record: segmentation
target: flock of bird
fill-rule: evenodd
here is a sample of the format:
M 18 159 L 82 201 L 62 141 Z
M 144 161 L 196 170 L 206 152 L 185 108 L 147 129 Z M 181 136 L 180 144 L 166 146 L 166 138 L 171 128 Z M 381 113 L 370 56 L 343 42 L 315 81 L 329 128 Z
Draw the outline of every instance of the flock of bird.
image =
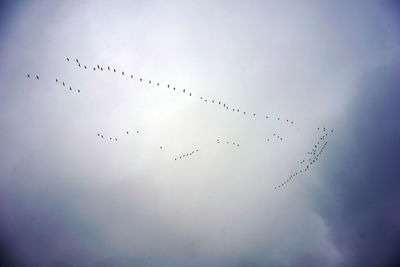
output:
M 310 167 L 314 166 L 325 149 L 328 143 L 326 140 L 328 136 L 328 132 L 325 127 L 324 129 L 323 127 L 323 133 L 322 135 L 317 142 L 310 151 L 307 152 L 308 158 L 301 160 L 300 163 L 302 166 L 306 165 L 299 170 L 293 173 L 280 184 L 274 187 L 274 189 L 280 189 L 282 188 L 290 182 L 294 180 L 293 178 L 295 177 L 304 171 L 305 172 L 309 171 Z M 321 128 L 317 128 L 318 131 Z M 331 133 L 333 133 L 333 130 L 331 130 Z
M 283 138 L 275 133 L 273 133 L 273 137 L 274 135 L 278 140 L 283 141 Z M 270 138 L 267 138 L 267 142 L 271 141 L 270 140 Z
M 322 128 L 317 128 L 318 131 L 322 130 L 323 134 L 311 150 L 307 152 L 308 158 L 300 161 L 300 165 L 304 166 L 297 171 L 292 173 L 288 178 L 284 179 L 282 183 L 274 187 L 274 189 L 281 189 L 290 182 L 293 181 L 296 176 L 303 172 L 307 172 L 313 164 L 315 164 L 326 147 L 327 143 L 326 139 L 328 135 L 328 130 L 324 127 Z M 93 71 L 101 71 L 99 72 L 107 71 L 111 73 L 119 73 L 123 76 L 134 80 L 134 74 L 128 74 L 122 70 L 120 71 L 107 65 L 107 67 L 97 64 L 97 66 L 89 67 L 77 59 L 75 60 L 77 67 L 87 70 L 93 69 Z M 248 113 L 236 107 L 229 107 L 229 105 L 220 100 L 212 99 L 201 96 L 199 98 L 202 103 L 210 103 L 219 106 L 226 111 L 232 110 L 233 113 L 241 113 L 245 116 L 249 114 L 251 118 L 256 118 L 256 113 Z M 194 96 L 192 92 L 190 92 L 186 89 L 178 89 L 168 83 L 164 85 L 167 89 L 171 88 L 172 91 L 180 91 L 184 94 L 190 97 Z M 193 150 L 193 151 L 174 157 L 174 161 L 180 160 L 188 157 L 199 151 L 198 149 Z M 294 120 L 284 119 L 277 115 L 276 120 L 278 121 L 285 122 L 289 125 L 294 125 Z M 105 138 L 103 134 L 97 133 L 97 137 L 101 139 L 108 139 L 114 142 L 118 141 L 118 137 L 111 137 Z M 240 147 L 239 143 L 231 141 L 226 141 L 222 142 L 220 139 L 216 139 L 218 144 L 222 143 L 231 144 L 236 147 Z M 69 88 L 69 91 L 73 91 L 72 86 L 68 86 L 64 81 L 62 82 L 56 77 L 55 82 L 65 87 Z M 148 85 L 161 86 L 160 82 L 152 82 L 152 80 L 148 80 Z M 273 134 L 279 141 L 283 141 L 283 137 L 274 132 Z M 144 82 L 143 77 L 137 77 L 140 83 Z M 272 119 L 269 115 L 265 115 L 265 120 Z M 36 80 L 40 80 L 39 75 L 35 74 Z M 28 72 L 27 77 L 31 79 L 31 75 Z M 67 62 L 71 62 L 70 58 L 66 58 Z M 126 135 L 130 135 L 130 132 L 126 130 Z M 140 130 L 135 130 L 138 135 Z M 163 150 L 163 145 L 158 148 Z M 269 142 L 271 138 L 267 138 L 267 142 Z M 75 90 L 80 93 L 80 89 Z M 332 129 L 330 133 L 334 133 Z
M 226 144 L 232 144 L 234 146 L 239 147 L 240 146 L 239 143 L 230 141 L 226 141 Z M 218 139 L 217 138 L 217 143 L 219 144 L 222 142 Z
M 188 153 L 175 157 L 174 159 L 176 162 L 179 158 L 180 161 L 180 159 L 184 159 L 185 157 L 187 158 L 200 150 L 197 149 L 195 150 L 194 150 Z
M 119 73 L 120 72 L 122 76 L 132 79 L 134 79 L 134 74 L 126 75 L 125 76 L 126 72 L 122 70 L 120 71 L 107 65 L 107 67 L 97 64 L 96 66 L 93 66 L 93 71 L 107 71 L 115 73 Z M 224 109 L 229 111 L 230 109 L 229 105 L 220 100 L 212 99 L 201 96 L 198 98 L 204 103 L 209 103 L 217 105 Z M 178 89 L 174 86 L 173 86 L 168 83 L 164 85 L 166 88 L 170 88 L 174 91 L 180 91 L 184 94 L 188 95 L 189 97 L 194 96 L 192 92 L 190 92 L 186 89 Z M 275 118 L 279 121 L 285 122 L 291 125 L 294 125 L 294 120 L 284 119 L 279 116 Z M 90 70 L 86 65 L 82 64 L 78 59 L 75 59 L 76 65 L 81 68 Z M 149 85 L 153 84 L 156 86 L 161 86 L 160 82 L 155 83 L 151 80 L 147 80 Z M 237 113 L 241 113 L 241 109 L 232 107 L 232 111 Z M 243 111 L 243 115 L 252 114 L 252 117 L 256 117 L 256 113 L 248 113 L 245 111 Z M 144 82 L 143 78 L 138 76 L 139 82 Z M 264 119 L 269 119 L 272 117 L 266 114 Z M 67 62 L 71 62 L 69 58 L 67 58 Z
M 64 81 L 62 83 L 63 88 L 64 87 L 66 86 L 66 85 Z M 73 91 L 72 87 L 70 86 L 69 85 L 69 90 L 72 91 Z M 80 89 L 77 89 L 77 92 L 80 93 L 81 92 Z M 57 84 L 59 80 L 56 78 L 55 80 Z

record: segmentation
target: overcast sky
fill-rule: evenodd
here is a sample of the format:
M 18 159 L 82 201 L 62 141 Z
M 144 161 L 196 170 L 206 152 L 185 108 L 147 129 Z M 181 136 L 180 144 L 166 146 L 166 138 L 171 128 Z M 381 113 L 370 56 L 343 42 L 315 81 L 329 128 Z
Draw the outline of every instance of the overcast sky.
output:
M 7 266 L 353 266 L 391 266 L 400 260 L 400 125 L 399 121 L 400 107 L 400 7 L 392 1 L 46 1 L 22 1 L 0 4 L 0 257 Z M 318 155 L 324 145 L 317 161 L 309 165 L 310 152 L 313 148 Z

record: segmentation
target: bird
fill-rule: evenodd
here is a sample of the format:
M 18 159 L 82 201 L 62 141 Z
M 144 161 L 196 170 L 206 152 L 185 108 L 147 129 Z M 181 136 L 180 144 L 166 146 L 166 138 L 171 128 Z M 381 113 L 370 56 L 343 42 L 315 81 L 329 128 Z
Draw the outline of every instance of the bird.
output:
M 167 84 L 167 88 L 169 88 L 169 84 Z
M 67 61 L 69 61 L 69 58 L 67 58 Z
M 114 69 L 114 72 L 116 72 L 116 69 Z
M 151 80 L 149 80 L 149 84 L 151 84 Z
M 63 86 L 65 86 L 65 82 L 63 82 Z
M 157 86 L 159 86 L 159 83 L 157 83 Z
M 103 135 L 101 135 L 101 138 L 103 138 Z
M 117 141 L 117 138 L 115 138 L 115 141 Z
M 81 67 L 81 65 L 82 64 L 78 63 L 78 66 Z
M 174 90 L 177 88 L 173 87 L 173 91 Z
M 140 82 L 142 82 L 142 78 L 140 78 Z
M 139 133 L 139 131 L 136 132 Z
M 108 69 L 110 72 L 110 67 L 108 65 Z
M 130 134 L 128 133 L 130 132 L 126 131 L 127 134 Z
M 97 68 L 100 69 L 99 63 L 98 65 L 97 63 Z
M 133 77 L 133 75 L 131 75 L 131 80 Z
M 31 75 L 27 74 L 27 77 L 30 78 L 30 76 Z
M 56 79 L 56 82 L 58 82 L 58 79 Z
M 80 90 L 78 88 L 78 93 L 80 93 Z
M 183 93 L 185 93 L 185 89 L 183 89 Z
M 87 69 L 87 67 L 88 66 L 84 65 L 84 68 Z
M 124 75 L 124 71 L 122 71 L 122 75 Z
M 101 71 L 103 71 L 103 68 L 101 66 Z
M 93 68 L 94 72 L 96 69 L 94 66 Z
M 39 76 L 37 74 L 36 76 L 37 80 L 39 80 Z
M 97 135 L 98 136 L 100 136 L 99 132 Z
M 162 146 L 160 146 L 160 149 L 162 149 Z
M 221 101 L 219 101 L 219 106 L 221 103 Z
M 77 58 L 76 60 L 77 64 L 79 62 Z
M 191 96 L 191 93 L 189 93 L 189 96 Z
M 244 112 L 244 115 L 246 115 L 246 112 Z
M 72 91 L 72 89 L 73 88 L 69 87 L 69 90 Z

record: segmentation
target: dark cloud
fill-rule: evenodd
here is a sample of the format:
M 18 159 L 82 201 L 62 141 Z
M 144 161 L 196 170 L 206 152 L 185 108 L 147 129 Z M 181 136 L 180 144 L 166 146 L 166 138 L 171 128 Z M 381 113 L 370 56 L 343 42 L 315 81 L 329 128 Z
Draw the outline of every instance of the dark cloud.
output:
M 400 262 L 400 128 L 399 116 L 400 112 L 400 65 L 393 65 L 378 69 L 366 75 L 360 85 L 360 94 L 356 97 L 347 121 L 339 133 L 339 137 L 330 146 L 331 151 L 329 165 L 325 166 L 325 172 L 321 179 L 324 179 L 322 188 L 318 188 L 315 200 L 318 211 L 330 229 L 331 237 L 337 248 L 343 255 L 343 266 L 393 266 Z

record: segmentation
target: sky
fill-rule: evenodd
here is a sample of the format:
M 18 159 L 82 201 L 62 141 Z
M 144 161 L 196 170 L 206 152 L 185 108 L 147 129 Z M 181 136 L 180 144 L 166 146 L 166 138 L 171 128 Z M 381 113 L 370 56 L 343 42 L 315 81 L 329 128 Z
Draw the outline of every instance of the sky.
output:
M 0 9 L 0 266 L 241 266 L 396 266 L 400 260 L 400 128 L 398 116 L 400 112 L 400 5 L 393 1 L 4 1 Z

